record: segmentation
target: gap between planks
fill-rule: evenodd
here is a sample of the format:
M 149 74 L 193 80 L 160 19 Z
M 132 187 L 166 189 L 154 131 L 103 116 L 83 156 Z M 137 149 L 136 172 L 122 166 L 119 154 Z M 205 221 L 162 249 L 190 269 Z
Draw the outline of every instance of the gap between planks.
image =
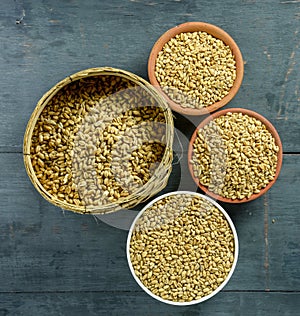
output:
M 264 253 L 264 259 L 265 279 L 265 291 L 269 292 L 270 290 L 269 283 L 270 285 L 269 270 L 269 246 L 268 242 L 269 224 L 269 220 L 268 216 L 269 211 L 269 207 L 268 192 L 264 195 L 264 204 L 263 202 L 264 208 L 264 246 L 265 244 Z
M 100 290 L 92 290 L 72 291 L 68 290 L 64 291 L 62 290 L 58 290 L 60 291 L 0 291 L 0 295 L 7 294 L 52 294 L 59 293 L 57 294 L 70 293 L 87 293 L 85 294 L 92 293 L 146 293 L 142 290 L 132 290 L 134 291 L 124 290 L 125 291 L 119 290 L 114 291 L 112 290 L 108 291 Z M 225 293 L 278 293 L 300 293 L 300 290 L 268 290 L 270 291 L 262 290 L 224 290 L 223 288 L 222 292 Z

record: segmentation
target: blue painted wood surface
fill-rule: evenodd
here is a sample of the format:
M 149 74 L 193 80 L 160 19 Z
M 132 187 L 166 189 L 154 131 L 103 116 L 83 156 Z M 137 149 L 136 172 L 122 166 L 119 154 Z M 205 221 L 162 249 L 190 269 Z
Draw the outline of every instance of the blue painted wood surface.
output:
M 0 164 L 1 168 L 0 191 L 0 315 L 71 315 L 258 315 L 297 315 L 300 311 L 300 167 L 300 83 L 299 79 L 300 69 L 300 1 L 261 0 L 196 1 L 192 0 L 156 1 L 133 0 L 89 1 L 72 0 L 58 1 L 2 0 L 0 4 L 0 71 L 1 75 L 0 104 Z M 241 205 L 222 204 L 235 222 L 240 241 L 240 255 L 236 271 L 227 286 L 213 299 L 192 307 L 178 308 L 159 303 L 142 292 L 131 276 L 126 262 L 125 247 L 127 232 L 108 225 L 107 220 L 65 212 L 49 204 L 36 192 L 25 173 L 22 157 L 22 141 L 27 122 L 38 100 L 46 91 L 63 78 L 79 70 L 99 66 L 113 66 L 131 71 L 147 79 L 147 59 L 153 44 L 162 33 L 171 27 L 187 21 L 205 21 L 220 26 L 235 39 L 241 50 L 246 63 L 244 81 L 238 94 L 226 107 L 243 107 L 257 111 L 270 120 L 278 130 L 284 146 L 283 168 L 278 181 L 266 195 L 252 202 Z M 175 125 L 182 132 L 183 154 L 180 164 L 174 166 L 173 174 L 165 191 L 180 189 L 196 189 L 187 171 L 186 158 L 187 142 L 192 130 L 192 125 L 187 126 L 178 114 Z M 175 150 L 180 157 L 181 147 L 176 139 Z M 202 118 L 192 118 L 196 126 Z

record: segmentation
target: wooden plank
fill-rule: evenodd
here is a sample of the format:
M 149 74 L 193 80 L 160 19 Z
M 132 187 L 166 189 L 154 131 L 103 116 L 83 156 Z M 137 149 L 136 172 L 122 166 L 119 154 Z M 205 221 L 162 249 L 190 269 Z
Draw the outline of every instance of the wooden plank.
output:
M 0 276 L 1 291 L 42 291 L 49 290 L 53 291 L 90 290 L 134 290 L 138 289 L 128 270 L 125 254 L 125 247 L 127 232 L 111 227 L 100 221 L 96 222 L 92 216 L 84 216 L 62 211 L 43 200 L 34 189 L 27 176 L 23 167 L 21 154 L 0 154 L 0 166 L 4 166 L 0 183 L 0 190 L 2 198 L 0 202 L 0 249 L 2 256 L 0 263 L 0 270 L 6 272 Z M 267 274 L 264 265 L 266 260 L 264 214 L 264 197 L 242 205 L 223 205 L 233 219 L 238 232 L 240 244 L 240 255 L 236 270 L 226 289 L 231 290 L 265 290 Z M 275 225 L 279 225 L 285 240 L 276 251 L 274 257 L 270 257 L 272 248 L 269 252 L 269 260 L 273 259 L 272 276 L 281 275 L 281 265 L 276 263 L 276 257 L 280 252 L 284 252 L 284 261 L 297 260 L 298 256 L 294 248 L 284 248 L 284 244 L 294 242 L 297 226 L 293 234 L 289 234 L 290 226 L 294 224 L 299 203 L 299 197 L 293 197 L 295 202 L 290 204 L 292 216 L 285 216 Z M 299 164 L 300 156 L 286 155 L 284 160 L 288 162 L 289 168 L 284 167 L 281 175 L 276 185 L 281 196 L 293 185 L 294 178 L 289 177 L 291 170 L 296 169 Z M 295 274 L 298 270 L 298 266 L 293 265 L 293 271 L 286 270 L 284 275 L 285 281 L 279 282 L 275 288 L 281 290 L 290 290 L 297 289 L 299 282 L 295 283 Z M 188 178 L 185 173 L 182 177 L 182 187 L 189 184 Z M 270 194 L 274 193 L 271 188 Z M 166 189 L 174 190 L 170 187 Z
M 270 120 L 278 130 L 286 153 L 300 153 L 299 57 L 299 5 L 297 1 L 245 0 L 238 2 L 233 0 L 208 2 L 171 0 L 161 2 L 141 0 L 127 1 L 54 1 L 42 3 L 34 0 L 2 0 L 0 8 L 0 70 L 2 75 L 0 97 L 0 194 L 0 315 L 122 315 L 131 314 L 136 315 L 296 315 L 300 308 L 299 304 L 300 218 L 298 209 L 300 202 L 300 155 L 284 155 L 282 172 L 276 184 L 263 198 L 241 205 L 222 204 L 233 220 L 239 234 L 240 252 L 238 264 L 231 280 L 218 296 L 200 305 L 184 308 L 176 308 L 156 302 L 141 291 L 131 276 L 126 262 L 125 249 L 127 230 L 116 229 L 116 217 L 98 219 L 62 211 L 43 200 L 30 183 L 23 166 L 22 157 L 22 139 L 28 119 L 36 103 L 43 93 L 64 77 L 79 70 L 96 66 L 111 66 L 126 69 L 147 79 L 147 59 L 153 44 L 164 31 L 173 26 L 188 21 L 205 21 L 218 25 L 231 34 L 241 48 L 245 61 L 245 77 L 240 91 L 227 108 L 240 106 L 257 111 Z M 186 152 L 190 135 L 203 118 L 176 116 L 175 124 L 181 145 L 175 136 L 174 149 L 181 163 L 174 163 L 172 176 L 164 192 L 182 189 L 197 190 L 187 170 Z M 124 227 L 128 226 L 141 204 L 129 214 L 121 214 Z
M 280 176 L 278 181 L 268 195 L 266 201 L 268 212 L 268 236 L 269 258 L 268 266 L 269 280 L 269 287 L 271 290 L 286 289 L 300 290 L 300 275 L 299 271 L 300 255 L 300 215 L 299 211 L 300 199 L 300 170 L 299 168 L 300 160 L 299 156 L 289 155 L 285 155 L 283 162 L 283 171 Z
M 91 0 L 84 4 L 77 1 L 62 2 L 57 0 L 42 4 L 34 0 L 20 1 L 13 1 L 4 0 L 0 9 L 1 20 L 0 25 L 0 72 L 5 75 L 1 82 L 0 101 L 0 151 L 5 152 L 20 152 L 22 148 L 22 139 L 27 122 L 35 105 L 42 94 L 63 78 L 79 70 L 96 66 L 113 66 L 129 70 L 147 79 L 147 61 L 150 50 L 161 33 L 173 26 L 186 21 L 206 21 L 220 26 L 230 33 L 240 46 L 246 62 L 244 82 L 238 95 L 227 107 L 238 106 L 253 109 L 264 115 L 273 122 L 282 138 L 285 152 L 300 152 L 299 127 L 300 112 L 299 107 L 299 9 L 295 1 L 275 1 L 266 0 L 257 2 L 249 0 L 238 2 L 232 0 L 226 1 L 226 6 L 220 1 L 202 3 L 193 1 L 175 1 L 151 2 L 143 0 L 137 1 L 97 1 Z
M 92 292 L 88 293 L 73 292 L 69 293 L 6 293 L 0 294 L 0 300 L 1 304 L 0 311 L 1 316 L 37 315 L 60 316 L 78 316 L 87 315 L 91 316 L 106 315 L 136 315 L 151 316 L 156 315 L 173 316 L 177 315 L 210 316 L 263 316 L 267 315 L 282 316 L 293 316 L 298 314 L 300 307 L 300 293 L 275 293 L 223 292 L 211 299 L 198 305 L 183 307 L 177 307 L 158 302 L 143 292 Z
M 240 205 L 231 205 L 223 203 L 220 203 L 231 217 L 236 228 L 239 239 L 239 253 L 238 264 L 234 273 L 228 285 L 228 289 L 239 290 L 247 290 L 250 285 L 251 290 L 263 290 L 264 288 L 265 272 L 263 267 L 264 261 L 264 251 L 263 218 L 263 202 L 260 198 L 252 202 Z

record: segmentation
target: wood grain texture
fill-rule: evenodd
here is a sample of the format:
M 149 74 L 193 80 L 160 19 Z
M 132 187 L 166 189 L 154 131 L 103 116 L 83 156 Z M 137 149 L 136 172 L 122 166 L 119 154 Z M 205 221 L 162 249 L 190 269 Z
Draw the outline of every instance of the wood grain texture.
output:
M 22 163 L 22 154 L 0 154 L 0 164 L 5 167 L 2 172 L 0 187 L 1 196 L 0 205 L 0 231 L 2 259 L 0 263 L 0 270 L 4 272 L 0 291 L 61 291 L 84 290 L 97 291 L 138 289 L 128 270 L 125 254 L 126 232 L 107 225 L 89 216 L 82 216 L 67 212 L 63 212 L 42 199 L 35 191 L 25 173 Z M 300 216 L 298 210 L 300 195 L 287 196 L 286 192 L 292 188 L 299 191 L 300 177 L 291 177 L 292 170 L 296 169 L 300 162 L 300 156 L 286 155 L 281 175 L 269 194 L 269 198 L 275 194 L 274 203 L 269 202 L 269 217 L 273 219 L 276 213 L 278 218 L 274 224 L 269 224 L 269 243 L 268 248 L 270 265 L 269 285 L 266 289 L 265 246 L 264 220 L 265 196 L 252 202 L 239 205 L 222 204 L 232 218 L 237 229 L 240 243 L 240 255 L 238 265 L 232 279 L 226 287 L 227 290 L 299 290 L 298 264 L 299 254 L 299 239 L 298 232 Z M 181 186 L 191 185 L 187 176 L 183 176 Z M 288 214 L 284 214 L 284 204 L 288 204 L 289 198 L 293 200 L 289 205 Z M 170 185 L 166 191 L 175 189 Z M 281 200 L 282 206 L 275 204 Z M 276 242 L 276 238 L 282 242 Z
M 79 0 L 51 1 L 21 0 L 0 0 L 0 70 L 1 74 L 0 105 L 0 195 L 0 316 L 34 315 L 185 315 L 247 315 L 282 315 L 293 316 L 299 314 L 300 272 L 300 212 L 300 159 L 299 39 L 300 1 L 246 0 L 208 1 L 180 0 L 154 1 L 138 0 L 83 1 Z M 277 182 L 266 195 L 252 202 L 241 205 L 222 204 L 233 220 L 239 236 L 240 254 L 236 270 L 227 286 L 214 298 L 202 304 L 185 308 L 177 308 L 157 302 L 142 292 L 129 273 L 125 253 L 127 231 L 115 228 L 116 218 L 97 218 L 65 212 L 49 204 L 35 191 L 24 170 L 22 155 L 22 141 L 27 122 L 39 98 L 58 81 L 79 70 L 99 66 L 111 66 L 131 71 L 147 79 L 147 59 L 153 44 L 164 31 L 185 21 L 205 21 L 220 26 L 235 39 L 241 50 L 246 63 L 244 80 L 238 94 L 226 107 L 244 107 L 259 112 L 272 122 L 279 132 L 285 153 L 282 170 Z M 189 137 L 203 118 L 176 116 L 175 121 L 176 132 L 174 145 L 175 157 L 172 175 L 164 192 L 179 190 L 197 190 L 188 172 L 186 155 Z M 123 213 L 121 221 L 127 220 L 125 226 L 130 224 L 132 216 L 144 205 L 140 205 L 129 214 Z
M 101 1 L 89 0 L 84 2 L 77 0 L 61 2 L 57 0 L 42 4 L 33 0 L 18 0 L 13 2 L 6 0 L 1 2 L 0 39 L 0 72 L 5 75 L 0 91 L 1 129 L 6 133 L 0 133 L 0 149 L 5 152 L 21 151 L 23 133 L 29 117 L 36 103 L 45 92 L 60 80 L 77 71 L 96 66 L 111 66 L 131 71 L 147 79 L 146 71 L 148 55 L 154 43 L 163 32 L 173 26 L 186 21 L 206 21 L 220 26 L 234 38 L 239 46 L 246 62 L 244 80 L 239 93 L 227 107 L 243 107 L 255 110 L 269 119 L 278 130 L 284 144 L 284 152 L 300 152 L 299 101 L 299 4 L 266 0 L 257 2 L 249 0 L 239 1 L 232 0 L 226 1 L 226 5 L 221 1 L 157 1 L 138 0 L 134 1 Z
M 269 214 L 268 220 L 269 230 L 269 270 L 270 275 L 269 288 L 274 290 L 283 289 L 291 289 L 300 291 L 300 275 L 299 271 L 300 253 L 300 215 L 299 211 L 300 199 L 300 181 L 299 156 L 291 155 L 286 155 L 284 158 L 283 171 L 280 180 L 268 194 Z M 289 183 L 288 187 L 281 185 L 283 183 Z
M 71 293 L 30 293 L 26 294 L 20 293 L 10 293 L 0 294 L 0 299 L 3 303 L 1 304 L 0 311 L 1 316 L 41 315 L 56 316 L 81 316 L 86 315 L 93 316 L 112 315 L 110 316 L 129 315 L 158 316 L 158 315 L 169 316 L 248 316 L 258 316 L 275 315 L 292 316 L 297 315 L 300 307 L 299 293 L 273 293 L 227 292 L 219 293 L 217 297 L 198 305 L 187 307 L 179 307 L 171 306 L 155 301 L 144 293 L 140 292 L 110 292 L 82 293 L 75 292 Z

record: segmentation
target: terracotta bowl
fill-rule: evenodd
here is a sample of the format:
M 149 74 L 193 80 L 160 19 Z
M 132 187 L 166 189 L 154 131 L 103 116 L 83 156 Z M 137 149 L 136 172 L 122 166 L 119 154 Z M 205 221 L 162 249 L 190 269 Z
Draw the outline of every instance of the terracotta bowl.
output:
M 188 164 L 190 173 L 194 181 L 200 189 L 210 196 L 217 200 L 228 203 L 242 203 L 251 201 L 261 196 L 267 192 L 272 186 L 276 181 L 279 175 L 281 169 L 282 163 L 283 152 L 282 145 L 280 138 L 274 126 L 265 118 L 261 115 L 253 111 L 241 108 L 228 108 L 230 109 L 225 109 L 212 114 L 201 122 L 194 132 L 191 138 L 189 143 L 188 154 Z M 275 144 L 279 147 L 277 165 L 276 171 L 274 179 L 267 184 L 268 185 L 259 191 L 261 192 L 252 194 L 249 198 L 237 199 L 231 199 L 223 197 L 212 192 L 208 190 L 208 188 L 200 183 L 199 182 L 198 178 L 195 177 L 192 164 L 190 162 L 192 158 L 193 150 L 193 144 L 196 138 L 198 130 L 208 124 L 212 120 L 220 116 L 224 115 L 229 112 L 236 113 L 242 113 L 255 118 L 262 122 L 267 128 L 271 133 L 275 140 Z
M 168 102 L 171 109 L 182 114 L 191 115 L 202 115 L 213 112 L 227 104 L 237 93 L 241 85 L 244 72 L 244 65 L 242 55 L 239 48 L 233 39 L 222 29 L 214 25 L 202 22 L 188 22 L 183 24 L 173 27 L 161 36 L 154 45 L 150 54 L 148 62 L 148 76 L 152 85 L 158 88 L 158 89 Z M 169 40 L 178 34 L 189 32 L 195 32 L 198 31 L 203 31 L 221 40 L 230 47 L 235 58 L 236 64 L 236 79 L 229 93 L 221 100 L 209 106 L 200 109 L 188 108 L 183 107 L 179 104 L 171 100 L 162 90 L 155 76 L 155 67 L 158 54 Z

